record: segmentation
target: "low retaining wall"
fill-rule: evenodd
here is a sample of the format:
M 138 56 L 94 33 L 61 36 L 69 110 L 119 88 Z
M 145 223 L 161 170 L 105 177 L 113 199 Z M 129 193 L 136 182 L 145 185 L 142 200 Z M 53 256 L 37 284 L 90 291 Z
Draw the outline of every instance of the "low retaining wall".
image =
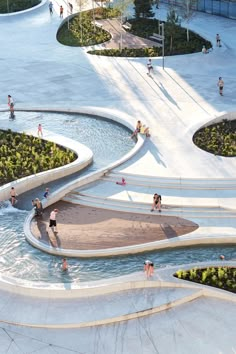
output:
M 18 195 L 36 187 L 41 185 L 52 181 L 69 175 L 81 170 L 87 166 L 92 162 L 93 158 L 93 154 L 91 150 L 84 145 L 77 142 L 73 140 L 62 136 L 58 134 L 54 134 L 45 130 L 44 131 L 44 139 L 61 145 L 75 152 L 79 156 L 76 160 L 69 164 L 33 175 L 28 176 L 15 181 L 11 182 L 0 187 L 0 200 L 8 200 L 10 196 L 10 189 L 14 186 Z M 35 132 L 29 130 L 24 132 L 29 135 L 38 136 Z M 22 131 L 18 133 L 23 133 Z

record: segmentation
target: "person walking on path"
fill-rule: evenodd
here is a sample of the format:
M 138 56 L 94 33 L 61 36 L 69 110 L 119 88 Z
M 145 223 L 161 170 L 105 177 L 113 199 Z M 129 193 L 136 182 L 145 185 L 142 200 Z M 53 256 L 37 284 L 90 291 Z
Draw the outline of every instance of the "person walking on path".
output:
M 217 47 L 221 47 L 221 39 L 219 34 L 216 34 L 216 45 Z
M 15 114 L 14 116 L 14 103 L 13 99 L 11 95 L 8 95 L 8 104 L 10 111 L 10 117 L 13 118 L 14 118 Z
M 14 187 L 11 187 L 10 193 L 10 197 L 11 205 L 14 206 L 17 202 L 17 198 L 16 200 L 17 194 Z
M 70 14 L 73 14 L 73 7 L 72 3 L 69 2 L 68 5 L 69 3 Z
M 147 65 L 148 73 L 147 73 L 150 77 L 151 75 L 151 70 L 153 73 L 153 68 L 151 59 L 149 59 Z
M 219 80 L 217 85 L 218 85 L 219 89 L 219 93 L 222 97 L 223 95 L 224 82 L 222 78 L 222 77 L 219 77 Z
M 55 209 L 50 213 L 49 228 L 55 233 L 59 232 L 57 230 L 57 223 L 56 218 L 58 211 L 58 209 Z
M 38 124 L 38 136 L 41 137 L 43 136 L 42 127 L 42 125 L 40 124 Z
M 53 13 L 53 4 L 51 0 L 49 3 L 49 10 L 51 16 Z
M 63 14 L 64 10 L 61 4 L 60 9 L 60 18 L 63 18 Z
M 156 192 L 153 197 L 153 202 L 151 212 L 153 212 L 155 208 L 156 209 L 158 208 L 159 212 L 161 212 L 161 195 L 158 195 Z

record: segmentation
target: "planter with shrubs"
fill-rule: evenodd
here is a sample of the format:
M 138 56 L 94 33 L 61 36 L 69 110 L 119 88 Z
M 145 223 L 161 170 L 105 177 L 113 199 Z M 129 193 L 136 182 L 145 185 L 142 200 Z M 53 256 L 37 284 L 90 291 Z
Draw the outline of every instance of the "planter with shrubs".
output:
M 0 129 L 0 185 L 34 174 L 56 168 L 73 162 L 78 156 L 72 151 L 56 144 L 39 138 L 27 135 L 23 133 L 15 133 L 10 130 L 4 131 Z
M 195 268 L 188 270 L 179 270 L 173 275 L 178 278 L 210 286 L 229 291 L 236 294 L 236 268 L 232 267 L 228 267 L 212 267 L 204 268 L 198 269 L 200 268 Z
M 37 5 L 42 1 L 38 0 L 6 0 L 0 0 L 0 14 L 12 13 L 22 11 L 33 7 Z
M 236 120 L 230 120 L 224 119 L 222 122 L 216 123 L 200 129 L 195 133 L 193 137 L 193 141 L 199 148 L 215 155 L 227 157 L 236 157 Z

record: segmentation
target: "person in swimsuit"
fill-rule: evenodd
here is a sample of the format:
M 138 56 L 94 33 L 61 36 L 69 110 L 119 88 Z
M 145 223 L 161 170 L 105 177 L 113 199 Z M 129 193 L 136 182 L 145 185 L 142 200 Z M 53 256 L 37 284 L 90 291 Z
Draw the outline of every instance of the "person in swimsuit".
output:
M 8 105 L 10 110 L 10 114 L 11 118 L 14 118 L 14 103 L 13 99 L 11 95 L 8 95 Z
M 41 136 L 42 138 L 43 134 L 42 129 L 42 125 L 40 124 L 38 124 L 38 136 Z
M 221 47 L 221 39 L 219 34 L 216 34 L 216 46 Z
M 54 209 L 50 214 L 49 227 L 50 228 L 54 231 L 52 232 L 56 232 L 57 234 L 57 223 L 56 218 L 58 211 L 58 209 Z
M 46 188 L 43 196 L 44 198 L 48 198 L 49 194 L 49 188 Z
M 151 212 L 153 212 L 155 208 L 156 209 L 158 208 L 159 212 L 161 212 L 161 195 L 158 195 L 156 192 L 153 197 L 153 202 Z
M 66 258 L 63 258 L 62 263 L 62 270 L 64 271 L 68 271 L 68 264 Z
M 147 65 L 148 73 L 146 73 L 150 76 L 151 75 L 151 71 L 153 71 L 153 68 L 151 59 L 149 59 Z
M 17 194 L 14 187 L 12 187 L 10 191 L 10 198 L 12 206 L 13 206 L 17 203 L 17 199 L 16 198 Z
M 138 132 L 139 134 L 142 126 L 142 124 L 140 120 L 138 120 L 136 125 L 136 129 L 135 130 L 131 136 L 132 139 L 134 136 L 137 136 Z
M 144 271 L 145 273 L 147 278 L 149 278 L 149 267 L 152 262 L 150 260 L 146 260 L 144 263 Z
M 219 93 L 222 97 L 223 95 L 224 82 L 222 78 L 222 77 L 219 77 L 218 85 L 219 89 Z

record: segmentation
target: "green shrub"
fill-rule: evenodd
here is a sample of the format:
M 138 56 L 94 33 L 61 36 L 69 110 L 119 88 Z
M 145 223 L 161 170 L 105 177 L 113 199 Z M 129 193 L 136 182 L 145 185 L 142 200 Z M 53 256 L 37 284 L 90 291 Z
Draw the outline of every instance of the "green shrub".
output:
M 73 152 L 63 147 L 36 137 L 30 136 L 24 134 L 15 133 L 10 130 L 6 131 L 0 130 L 0 185 L 10 182 L 17 179 L 51 169 L 65 165 L 75 160 L 77 156 Z M 16 151 L 16 146 L 18 147 Z
M 229 121 L 224 119 L 222 122 L 210 125 L 210 126 L 203 128 L 196 132 L 193 137 L 193 141 L 199 148 L 215 155 L 223 156 L 228 157 L 236 157 L 236 120 Z
M 230 291 L 236 294 L 236 268 L 226 267 L 210 267 L 201 269 L 194 268 L 187 271 L 183 270 L 178 271 L 173 275 L 179 279 L 183 279 L 192 281 L 198 283 L 204 284 Z

